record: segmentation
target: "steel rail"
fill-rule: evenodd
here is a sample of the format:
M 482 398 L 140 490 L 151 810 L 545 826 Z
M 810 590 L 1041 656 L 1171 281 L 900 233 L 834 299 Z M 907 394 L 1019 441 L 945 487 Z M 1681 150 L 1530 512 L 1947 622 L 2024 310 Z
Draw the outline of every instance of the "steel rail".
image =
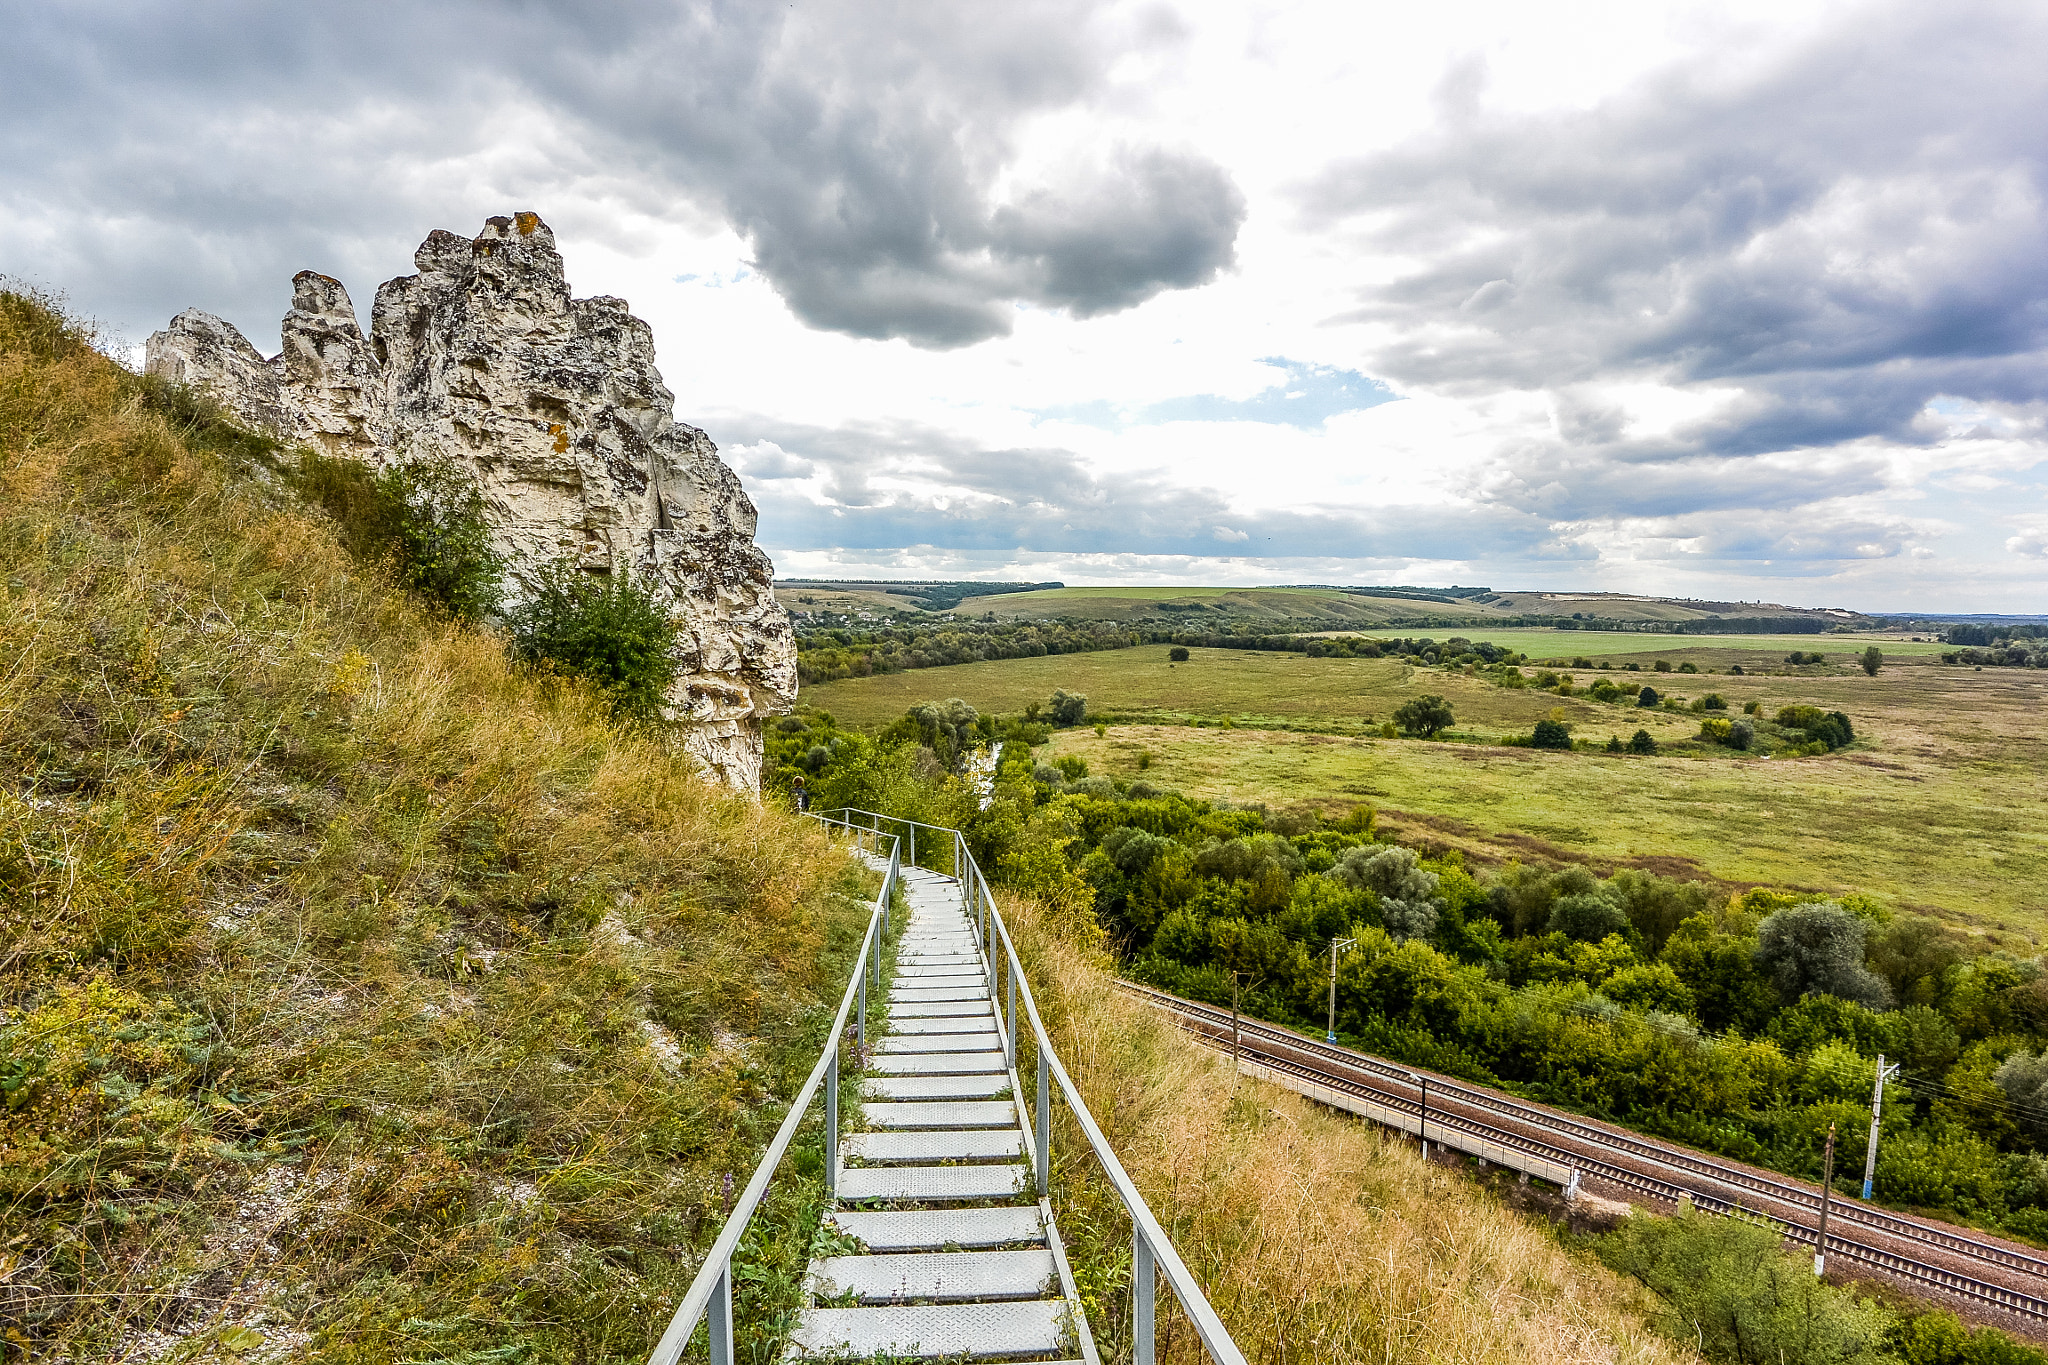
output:
M 1033 1151 L 1039 1195 L 1047 1198 L 1050 1172 L 1050 1081 L 1054 1081 L 1133 1223 L 1133 1365 L 1154 1365 L 1155 1277 L 1162 1275 L 1180 1303 L 1210 1359 L 1218 1365 L 1246 1365 L 1244 1357 L 1100 1129 L 1075 1082 L 1055 1054 L 1009 929 L 961 832 L 847 807 L 831 814 L 848 818 L 861 817 L 875 822 L 892 821 L 953 836 L 955 859 L 970 915 L 981 938 L 993 998 L 998 946 L 1007 969 L 1011 1004 L 1007 1020 L 996 1007 L 1006 1053 L 1014 1067 L 1019 1001 L 1030 1026 L 1037 1050 L 1037 1097 Z
M 1703 1192 L 1528 1135 L 1440 1107 L 1431 1108 L 1431 1125 L 1481 1138 L 1593 1174 L 1621 1186 L 1673 1203 L 1683 1195 L 1705 1211 L 1766 1219 L 1790 1240 L 1813 1246 L 1818 1240 L 1816 1230 L 1710 1192 Z M 1241 1021 L 1239 1051 L 1264 1066 L 1406 1111 L 1420 1111 L 1417 1100 L 1261 1046 L 1276 1042 L 1301 1053 L 1322 1054 L 1326 1063 L 1342 1052 L 1342 1063 L 1376 1078 L 1406 1080 L 1408 1072 L 1347 1051 L 1316 1044 L 1257 1021 Z M 1919 1283 L 2036 1320 L 2048 1321 L 2048 1300 L 1830 1232 L 1830 1249 L 1845 1259 L 1862 1262 Z M 1146 997 L 1171 1013 L 1198 1020 L 1204 1027 L 1195 1035 L 1212 1046 L 1229 1047 L 1227 1012 L 1130 983 L 1123 983 L 1132 993 Z M 1567 1121 L 1551 1124 L 1552 1115 L 1511 1103 L 1502 1107 L 1538 1116 L 1519 1119 L 1534 1127 L 1578 1130 L 1567 1135 L 1584 1141 L 1579 1131 L 1605 1135 L 1605 1130 Z M 1465 1086 L 1457 1086 L 1457 1098 L 1477 1109 L 1489 1107 L 1468 1097 L 1492 1098 Z M 1713 1179 L 1732 1185 L 1721 1168 L 1709 1168 Z
M 1805 1187 L 1720 1163 L 1707 1157 L 1521 1102 L 1497 1092 L 1431 1074 L 1431 1087 L 1469 1104 L 1513 1116 L 1516 1120 L 1625 1152 L 1636 1157 L 1744 1189 L 1802 1209 L 1818 1209 L 1819 1195 Z M 1831 1201 L 1831 1217 L 1893 1236 L 1918 1241 L 2005 1268 L 2048 1277 L 2048 1260 L 2006 1247 L 1972 1240 L 1924 1221 L 1859 1204 Z M 1267 1022 L 1247 1019 L 1242 1024 L 1300 1051 L 1404 1083 L 1415 1070 L 1337 1046 L 1319 1042 Z M 1228 1011 L 1128 982 L 1117 983 L 1126 991 L 1157 1002 L 1170 1001 L 1177 1012 L 1227 1021 Z
M 734 1347 L 731 1292 L 731 1258 L 746 1227 L 820 1087 L 830 1078 L 827 1094 L 827 1126 L 836 1130 L 837 1074 L 848 1018 L 858 999 L 863 1006 L 860 1027 L 865 1037 L 865 1003 L 870 957 L 879 968 L 881 937 L 901 865 L 894 835 L 876 835 L 877 845 L 885 838 L 891 848 L 883 883 L 870 915 L 861 950 L 821 1055 L 787 1114 L 649 1358 L 649 1365 L 672 1365 L 680 1359 L 701 1320 L 709 1313 L 709 1352 L 713 1365 L 732 1365 Z M 836 1159 L 836 1131 L 827 1133 L 828 1189 Z M 818 816 L 827 826 L 840 823 Z

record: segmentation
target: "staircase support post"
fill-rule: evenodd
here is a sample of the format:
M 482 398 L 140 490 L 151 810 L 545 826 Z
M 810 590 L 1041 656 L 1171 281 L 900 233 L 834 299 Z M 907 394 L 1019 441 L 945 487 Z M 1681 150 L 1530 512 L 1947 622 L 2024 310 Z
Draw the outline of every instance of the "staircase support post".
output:
M 1133 1365 L 1155 1365 L 1155 1314 L 1156 1274 L 1152 1249 L 1141 1230 L 1134 1230 L 1132 1283 L 1133 1331 Z

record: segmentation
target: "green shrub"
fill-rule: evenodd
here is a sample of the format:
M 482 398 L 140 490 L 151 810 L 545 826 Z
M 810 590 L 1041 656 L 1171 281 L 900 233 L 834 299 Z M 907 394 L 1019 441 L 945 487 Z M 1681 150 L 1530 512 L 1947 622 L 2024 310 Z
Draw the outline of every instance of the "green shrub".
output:
M 1653 737 L 1644 729 L 1639 728 L 1631 738 L 1628 744 L 1628 749 L 1630 753 L 1641 755 L 1650 755 L 1656 753 L 1657 747 Z
M 1571 750 L 1572 743 L 1568 727 L 1562 723 L 1546 719 L 1537 722 L 1530 740 L 1530 747 L 1551 750 Z
M 1679 1218 L 1631 1217 L 1624 1228 L 1600 1241 L 1597 1254 L 1611 1268 L 1639 1279 L 1662 1297 L 1662 1328 L 1674 1340 L 1695 1345 L 1708 1360 L 1745 1365 L 1878 1365 L 1894 1318 L 1885 1309 L 1816 1280 L 1804 1257 L 1783 1253 L 1779 1231 L 1767 1223 L 1695 1214 Z
M 547 666 L 592 683 L 607 697 L 615 716 L 636 720 L 658 720 L 669 687 L 676 675 L 675 627 L 665 607 L 626 573 L 590 574 L 565 559 L 542 569 L 532 594 L 509 615 L 514 656 L 531 666 Z
M 1186 647 L 1176 646 L 1169 649 L 1169 660 L 1176 663 L 1190 661 L 1190 652 Z
M 337 522 L 342 542 L 354 557 L 365 562 L 387 561 L 402 585 L 456 618 L 478 622 L 496 611 L 502 597 L 503 560 L 492 547 L 481 494 L 468 473 L 450 464 L 425 462 L 396 466 L 377 474 L 358 461 L 305 453 L 289 480 L 302 496 L 324 510 Z

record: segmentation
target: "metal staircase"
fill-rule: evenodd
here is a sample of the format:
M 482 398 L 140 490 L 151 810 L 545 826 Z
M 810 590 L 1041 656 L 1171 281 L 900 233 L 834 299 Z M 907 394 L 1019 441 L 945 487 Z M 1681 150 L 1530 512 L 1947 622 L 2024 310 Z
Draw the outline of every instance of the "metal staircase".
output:
M 806 1281 L 807 1304 L 788 1343 L 785 1360 L 857 1359 L 1100 1363 L 1049 1204 L 1052 1100 L 1059 1095 L 1132 1219 L 1132 1365 L 1152 1365 L 1156 1284 L 1164 1277 L 1213 1362 L 1242 1365 L 1244 1359 L 1113 1153 L 1052 1048 L 998 908 L 959 833 L 859 810 L 817 817 L 850 839 L 885 880 L 828 1044 L 649 1360 L 654 1365 L 680 1361 L 702 1321 L 713 1365 L 733 1362 L 731 1259 L 739 1238 L 816 1095 L 823 1088 L 828 1135 L 828 1222 L 855 1249 L 812 1261 Z M 866 1038 L 867 991 L 881 986 L 882 932 L 893 893 L 900 890 L 909 907 L 887 1009 L 888 1031 L 870 1053 Z M 861 1097 L 857 1121 L 842 1127 L 837 1093 L 851 1014 Z M 1028 1105 L 1018 1069 L 1020 1038 L 1035 1060 L 1035 1104 Z M 951 875 L 914 866 L 919 830 Z
M 808 1309 L 792 1339 L 792 1355 L 924 1357 L 1097 1360 L 1048 1205 L 1037 1193 L 1014 1059 L 997 1019 L 988 970 L 957 879 L 913 868 L 902 875 L 909 911 L 889 1003 L 889 1035 L 874 1051 L 862 1089 L 864 1127 L 841 1137 L 838 1170 L 832 1223 L 866 1247 L 866 1253 L 814 1261 L 807 1289 L 818 1306 Z

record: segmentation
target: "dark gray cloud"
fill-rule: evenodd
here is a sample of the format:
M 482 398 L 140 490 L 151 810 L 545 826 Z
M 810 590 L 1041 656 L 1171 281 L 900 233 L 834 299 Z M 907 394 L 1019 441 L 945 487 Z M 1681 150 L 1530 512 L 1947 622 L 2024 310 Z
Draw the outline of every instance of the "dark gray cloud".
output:
M 1741 390 L 1740 399 L 1672 436 L 1668 455 L 1744 455 L 1833 445 L 1872 436 L 1914 443 L 1928 438 L 1915 424 L 1926 402 L 1943 393 L 2018 404 L 2048 400 L 2048 74 L 2048 12 L 2035 5 L 1868 6 L 1840 12 L 1825 32 L 1736 79 L 1703 62 L 1664 71 L 1592 109 L 1530 116 L 1486 112 L 1471 70 L 1447 85 L 1441 126 L 1416 142 L 1332 168 L 1301 193 L 1307 222 L 1422 261 L 1419 269 L 1363 298 L 1347 318 L 1389 324 L 1394 340 L 1371 355 L 1368 368 L 1395 381 L 1469 393 L 1647 380 Z M 1619 425 L 1559 427 L 1564 443 L 1591 451 L 1626 442 Z
M 528 207 L 580 233 L 613 234 L 622 212 L 719 217 L 749 240 L 758 268 L 811 326 L 946 347 L 1005 333 L 1019 303 L 1097 315 L 1211 279 L 1230 264 L 1245 201 L 1222 169 L 1198 155 L 1154 147 L 1119 148 L 1087 172 L 995 199 L 1021 120 L 1095 101 L 1120 56 L 1176 38 L 1158 22 L 1118 28 L 1078 0 L 975 6 L 868 3 L 566 3 L 277 6 L 244 2 L 16 8 L 0 56 L 0 200 L 11 221 L 0 269 L 70 288 L 80 302 L 135 332 L 202 298 L 229 315 L 276 317 L 279 282 L 304 265 L 348 275 L 397 273 L 428 227 L 470 228 L 488 213 Z M 590 220 L 565 224 L 552 199 Z

